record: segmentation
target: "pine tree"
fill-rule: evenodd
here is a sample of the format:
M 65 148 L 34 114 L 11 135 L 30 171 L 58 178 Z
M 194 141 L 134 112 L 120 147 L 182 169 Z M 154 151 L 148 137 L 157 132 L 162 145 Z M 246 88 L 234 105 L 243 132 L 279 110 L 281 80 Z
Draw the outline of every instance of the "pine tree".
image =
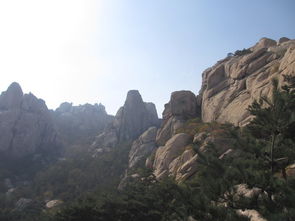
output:
M 266 158 L 269 162 L 271 172 L 274 173 L 276 169 L 282 165 L 283 169 L 290 160 L 287 154 L 284 155 L 286 149 L 286 141 L 294 131 L 295 127 L 295 105 L 294 82 L 289 85 L 283 86 L 281 91 L 279 88 L 278 79 L 273 79 L 272 83 L 273 87 L 271 100 L 263 95 L 259 101 L 255 101 L 249 108 L 250 113 L 255 117 L 252 121 L 248 126 L 249 131 L 251 132 L 254 137 L 258 138 L 263 139 L 269 142 L 269 149 L 265 153 Z M 295 78 L 291 78 L 286 77 L 290 81 Z M 293 138 L 294 140 L 294 133 Z

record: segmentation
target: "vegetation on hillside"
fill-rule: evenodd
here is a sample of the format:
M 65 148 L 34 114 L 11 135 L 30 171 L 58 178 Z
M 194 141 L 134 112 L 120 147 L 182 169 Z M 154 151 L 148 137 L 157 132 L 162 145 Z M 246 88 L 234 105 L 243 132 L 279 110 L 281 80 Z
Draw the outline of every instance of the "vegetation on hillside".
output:
M 59 162 L 36 176 L 32 188 L 31 197 L 40 201 L 46 198 L 58 198 L 67 202 L 63 206 L 55 209 L 45 210 L 41 207 L 36 206 L 24 216 L 8 208 L 0 210 L 0 220 L 89 221 L 111 220 L 118 221 L 130 221 L 134 220 L 151 221 L 186 220 L 190 217 L 196 220 L 209 221 L 225 221 L 250 220 L 245 216 L 241 215 L 247 212 L 255 212 L 270 221 L 290 221 L 295 220 L 295 174 L 288 168 L 295 163 L 295 79 L 291 77 L 286 77 L 287 84 L 280 89 L 277 81 L 273 80 L 273 96 L 269 99 L 264 97 L 250 105 L 249 110 L 254 117 L 253 121 L 245 128 L 238 128 L 228 124 L 224 125 L 216 123 L 203 123 L 198 119 L 190 120 L 179 132 L 193 134 L 202 132 L 217 133 L 222 136 L 230 137 L 232 152 L 221 158 L 218 152 L 218 146 L 213 143 L 208 144 L 205 152 L 198 151 L 198 145 L 193 146 L 199 155 L 199 170 L 191 179 L 178 185 L 171 179 L 157 181 L 150 170 L 140 170 L 140 176 L 131 180 L 123 191 L 117 191 L 117 186 L 127 161 L 130 144 L 126 144 L 110 152 L 99 155 L 95 158 L 89 153 L 79 152 L 70 159 Z

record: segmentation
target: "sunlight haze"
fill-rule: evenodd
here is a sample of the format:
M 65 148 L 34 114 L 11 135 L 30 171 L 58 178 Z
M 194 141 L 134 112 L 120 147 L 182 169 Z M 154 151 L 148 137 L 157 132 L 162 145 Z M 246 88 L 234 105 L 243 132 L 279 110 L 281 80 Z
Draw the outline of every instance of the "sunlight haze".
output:
M 14 80 L 22 86 L 24 93 L 31 92 L 39 98 L 45 100 L 48 107 L 55 110 L 61 102 L 67 101 L 75 104 L 94 103 L 101 103 L 106 106 L 107 113 L 115 114 L 118 108 L 123 104 L 128 90 L 139 89 L 144 101 L 155 103 L 160 117 L 165 103 L 169 101 L 170 93 L 176 90 L 191 90 L 197 94 L 201 84 L 201 73 L 207 68 L 213 65 L 215 61 L 224 58 L 228 52 L 249 47 L 263 37 L 268 37 L 276 40 L 283 36 L 295 39 L 295 30 L 293 26 L 295 19 L 295 5 L 292 0 L 274 1 L 275 0 L 249 1 L 196 1 L 188 0 L 184 1 L 166 0 L 161 1 L 109 0 L 9 0 L 0 2 L 0 90 L 4 91 Z

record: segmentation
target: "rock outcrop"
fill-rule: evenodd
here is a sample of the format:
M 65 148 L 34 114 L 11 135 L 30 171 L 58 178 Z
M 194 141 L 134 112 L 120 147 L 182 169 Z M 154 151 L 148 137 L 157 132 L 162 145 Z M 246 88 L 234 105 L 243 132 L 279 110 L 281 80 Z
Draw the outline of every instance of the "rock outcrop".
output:
M 272 91 L 271 78 L 278 78 L 281 83 L 285 74 L 295 75 L 295 40 L 290 40 L 287 38 L 281 38 L 278 42 L 263 37 L 257 44 L 248 50 L 240 51 L 239 55 L 230 56 L 218 62 L 212 67 L 204 71 L 202 76 L 203 80 L 200 95 L 202 98 L 202 121 L 207 122 L 217 121 L 222 123 L 229 122 L 236 125 L 243 126 L 249 122 L 251 118 L 247 108 L 255 99 L 259 99 L 262 95 L 270 96 Z
M 79 142 L 88 141 L 88 139 L 94 138 L 94 136 L 101 132 L 110 124 L 114 117 L 106 113 L 105 107 L 101 104 L 93 104 L 95 105 L 87 104 L 77 106 L 73 106 L 72 103 L 65 102 L 60 105 L 52 114 L 59 133 L 67 143 L 75 143 Z
M 202 87 L 198 96 L 189 91 L 177 91 L 172 93 L 169 103 L 165 105 L 161 127 L 158 129 L 156 139 L 157 148 L 152 155 L 147 158 L 146 163 L 147 167 L 153 169 L 156 178 L 160 179 L 166 176 L 172 176 L 179 182 L 187 179 L 197 172 L 199 168 L 198 161 L 198 155 L 195 148 L 198 147 L 198 152 L 203 152 L 207 151 L 208 144 L 213 143 L 217 148 L 220 160 L 235 153 L 232 149 L 232 140 L 222 133 L 223 129 L 218 127 L 218 124 L 205 124 L 208 122 L 231 123 L 242 127 L 252 120 L 247 108 L 255 99 L 259 99 L 262 95 L 271 96 L 272 88 L 271 78 L 277 77 L 281 84 L 286 74 L 295 75 L 295 40 L 291 40 L 287 38 L 282 38 L 277 42 L 271 39 L 263 38 L 251 48 L 238 51 L 234 55 L 230 55 L 212 67 L 204 71 Z M 209 133 L 205 128 L 203 132 L 194 132 L 197 127 L 185 128 L 193 121 L 200 122 L 199 127 L 211 128 Z M 136 149 L 141 145 L 135 145 L 133 152 Z
M 155 127 L 151 127 L 143 133 L 139 138 L 134 141 L 131 147 L 128 158 L 128 167 L 125 172 L 124 176 L 121 180 L 120 185 L 119 183 L 118 189 L 123 190 L 126 185 L 130 179 L 137 178 L 139 175 L 133 172 L 138 168 L 142 168 L 145 167 L 145 162 L 147 158 L 148 157 L 156 150 L 157 146 L 155 141 L 156 139 L 157 128 Z
M 117 143 L 127 141 L 132 141 L 139 137 L 140 135 L 150 127 L 154 126 L 158 127 L 160 122 L 158 118 L 156 108 L 153 103 L 149 103 L 143 102 L 142 98 L 140 94 L 137 90 L 132 90 L 128 92 L 126 100 L 124 104 L 118 111 L 114 119 L 104 132 L 98 135 L 92 146 L 94 148 L 114 147 Z
M 163 121 L 161 127 L 158 131 L 156 141 L 159 146 L 163 146 L 172 136 L 176 134 L 177 129 L 182 127 L 186 120 L 197 117 L 200 117 L 200 99 L 193 94 L 192 92 L 188 91 L 177 91 L 172 93 L 169 103 L 165 104 L 165 108 L 163 112 Z
M 183 133 L 182 133 L 174 135 L 171 139 L 169 139 L 165 146 L 162 146 L 158 148 L 156 152 L 155 157 L 153 164 L 154 173 L 157 178 L 160 179 L 164 177 L 169 175 L 170 168 L 172 163 L 175 159 L 181 155 L 182 155 L 186 148 L 192 141 L 192 137 L 190 135 Z
M 146 131 L 137 139 L 133 142 L 131 149 L 129 153 L 129 162 L 128 166 L 129 168 L 133 168 L 137 166 L 141 163 L 145 164 L 144 163 L 146 159 L 152 152 L 156 147 L 155 139 L 156 139 L 157 128 L 155 127 L 151 127 Z
M 51 209 L 59 206 L 64 203 L 63 202 L 62 200 L 50 200 L 52 201 L 48 201 L 46 204 L 46 208 L 49 209 Z
M 137 90 L 132 90 L 128 92 L 126 100 L 124 106 L 120 108 L 115 117 L 115 120 L 113 126 L 117 129 L 119 141 L 130 140 L 134 140 L 140 135 L 148 128 L 152 126 L 157 126 L 159 123 L 155 105 L 152 103 L 147 103 L 143 102 L 142 98 Z
M 35 97 L 33 94 L 23 94 L 22 90 L 19 84 L 14 82 L 8 87 L 7 91 L 3 92 L 0 97 L 0 153 L 1 157 L 6 157 L 19 158 L 35 154 L 56 152 L 58 150 L 60 143 L 50 114 L 44 101 Z
M 230 155 L 230 154 L 234 154 L 231 148 L 232 148 L 233 142 L 232 138 L 225 134 L 221 128 L 217 127 L 216 128 L 212 128 L 205 132 L 199 132 L 195 133 L 194 138 L 191 134 L 185 133 L 178 133 L 168 140 L 165 145 L 158 148 L 155 153 L 155 156 L 152 155 L 146 159 L 146 167 L 153 169 L 155 177 L 158 179 L 168 176 L 174 177 L 177 182 L 181 182 L 189 178 L 196 173 L 199 169 L 199 157 L 198 152 L 202 153 L 206 152 L 209 144 L 214 144 L 217 148 L 217 152 L 220 159 L 224 158 Z

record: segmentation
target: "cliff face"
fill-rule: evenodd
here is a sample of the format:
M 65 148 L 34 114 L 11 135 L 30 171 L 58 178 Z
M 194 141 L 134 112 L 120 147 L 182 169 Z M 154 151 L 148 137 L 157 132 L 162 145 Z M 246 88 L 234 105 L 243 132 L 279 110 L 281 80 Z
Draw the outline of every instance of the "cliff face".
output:
M 16 83 L 12 83 L 5 92 L 2 93 L 0 97 L 0 155 L 6 157 L 18 158 L 23 157 L 37 153 L 50 153 L 58 151 L 60 143 L 56 132 L 54 126 L 52 119 L 44 101 L 35 97 L 33 94 L 23 94 L 21 87 Z
M 98 135 L 92 145 L 93 148 L 103 148 L 105 149 L 113 147 L 120 142 L 128 141 L 132 141 L 139 137 L 142 133 L 150 127 L 154 126 L 158 127 L 160 122 L 158 118 L 156 108 L 153 103 L 148 103 L 143 101 L 141 96 L 137 90 L 132 90 L 128 92 L 124 105 L 118 111 L 114 119 L 103 132 Z
M 106 113 L 105 107 L 101 104 L 93 104 L 95 105 L 87 104 L 77 106 L 73 106 L 72 103 L 65 102 L 60 105 L 52 114 L 55 123 L 58 131 L 65 141 L 70 144 L 85 141 L 91 140 L 94 136 L 103 131 L 106 127 L 112 121 L 114 117 Z
M 222 123 L 229 122 L 239 126 L 247 124 L 251 119 L 247 108 L 255 99 L 259 99 L 262 95 L 270 96 L 271 90 L 271 79 L 275 77 L 282 82 L 284 74 L 295 75 L 295 40 L 290 40 L 286 38 L 281 38 L 278 42 L 263 37 L 256 45 L 247 50 L 237 52 L 236 55 L 229 56 L 222 60 L 212 67 L 204 71 L 202 75 L 203 80 L 200 95 L 202 98 L 202 120 L 205 122 L 217 121 Z
M 126 100 L 123 107 L 120 108 L 115 117 L 115 120 L 113 124 L 117 131 L 119 140 L 121 141 L 128 140 L 132 140 L 136 139 L 140 135 L 147 129 L 152 126 L 156 126 L 159 124 L 159 120 L 157 114 L 155 105 L 152 103 L 147 103 L 143 101 L 141 96 L 137 90 L 132 90 L 128 92 Z
M 154 171 L 154 175 L 159 179 L 168 176 L 173 176 L 178 181 L 186 180 L 198 170 L 198 154 L 193 150 L 192 145 L 196 145 L 200 146 L 200 151 L 206 151 L 207 144 L 211 142 L 218 146 L 220 158 L 231 153 L 231 140 L 218 133 L 223 129 L 214 124 L 194 123 L 193 118 L 199 118 L 204 122 L 211 123 L 215 121 L 220 123 L 224 123 L 228 122 L 238 126 L 244 126 L 251 120 L 251 116 L 247 110 L 248 106 L 256 99 L 258 99 L 262 96 L 270 96 L 272 89 L 272 78 L 278 78 L 281 84 L 285 75 L 295 75 L 295 40 L 290 40 L 286 38 L 282 38 L 277 42 L 271 39 L 263 38 L 257 44 L 250 48 L 235 52 L 203 72 L 203 80 L 201 89 L 199 95 L 195 96 L 192 92 L 186 91 L 178 91 L 172 93 L 169 103 L 165 105 L 165 109 L 163 113 L 163 121 L 161 127 L 157 130 L 157 135 L 155 140 L 158 147 L 154 149 L 154 154 L 147 158 L 146 162 L 146 166 Z M 190 135 L 185 129 L 185 127 L 198 127 L 198 124 L 204 127 L 212 127 L 210 131 L 198 132 L 189 129 Z M 132 150 L 135 151 L 136 144 Z

